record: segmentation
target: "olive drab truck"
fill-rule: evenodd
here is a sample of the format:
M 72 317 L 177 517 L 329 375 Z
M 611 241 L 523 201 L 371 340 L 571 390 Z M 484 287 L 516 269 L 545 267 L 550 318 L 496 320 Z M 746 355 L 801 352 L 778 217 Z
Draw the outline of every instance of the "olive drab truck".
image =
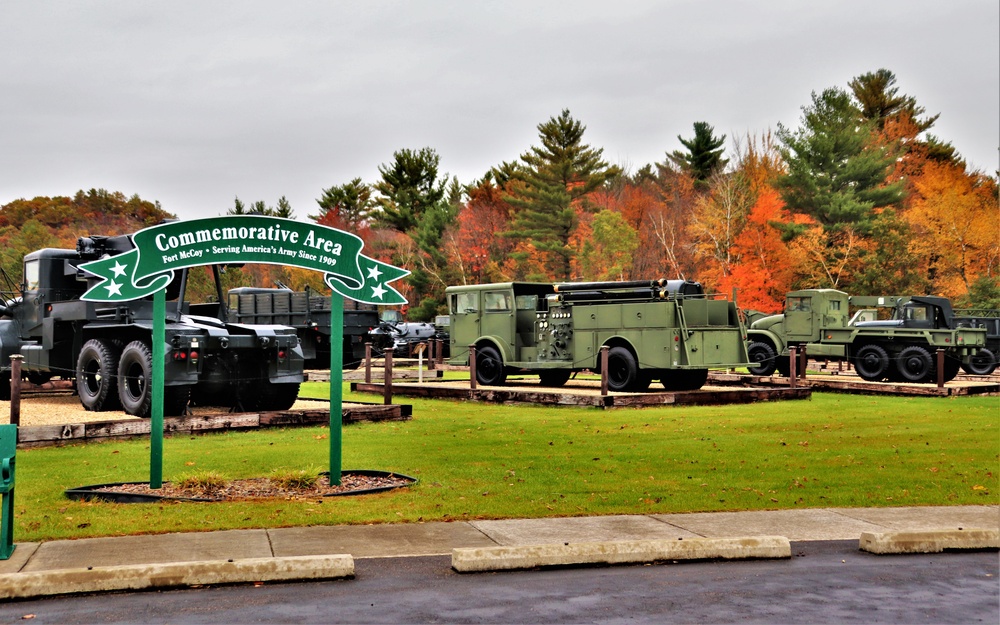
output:
M 521 371 L 537 374 L 543 386 L 562 386 L 575 371 L 601 371 L 600 348 L 608 346 L 608 388 L 613 391 L 642 391 L 657 379 L 669 390 L 695 390 L 706 382 L 708 369 L 748 366 L 743 325 L 734 303 L 705 294 L 699 283 L 680 280 L 572 283 L 562 284 L 517 282 L 447 287 L 446 291 L 450 310 L 450 364 L 469 364 L 469 345 L 475 345 L 477 381 L 484 385 L 502 385 L 509 373 Z
M 965 358 L 962 363 L 962 369 L 967 373 L 973 375 L 991 375 L 998 366 L 998 357 L 1000 357 L 1000 309 L 956 309 L 954 313 L 956 323 L 960 326 L 966 326 L 976 328 L 984 328 L 986 332 L 986 346 Z
M 98 279 L 78 267 L 84 263 L 136 249 L 129 235 L 107 237 L 95 236 L 78 238 L 76 249 L 41 249 L 24 256 L 24 278 L 17 293 L 0 306 L 0 397 L 10 399 L 11 354 L 23 354 L 22 375 L 34 383 L 43 383 L 54 377 L 73 379 L 82 405 L 90 411 L 122 410 L 138 417 L 151 415 L 153 303 L 151 298 L 112 303 L 85 301 L 80 298 Z M 184 301 L 187 272 L 178 272 L 166 290 L 164 389 L 164 415 L 182 415 L 190 401 L 202 405 L 241 407 L 247 410 L 284 410 L 295 402 L 303 377 L 303 354 L 294 328 L 281 325 L 252 325 L 226 322 L 221 291 L 217 303 L 191 305 Z
M 791 370 L 789 355 L 791 347 L 804 348 L 811 359 L 850 360 L 860 378 L 868 381 L 931 382 L 937 379 L 937 349 L 945 350 L 943 378 L 948 381 L 955 377 L 963 360 L 985 346 L 985 329 L 964 327 L 957 322 L 948 299 L 934 296 L 850 296 L 835 289 L 808 289 L 787 293 L 784 314 L 768 316 L 754 321 L 747 331 L 749 357 L 755 364 L 748 370 L 755 375 L 770 375 L 776 371 L 787 376 Z M 891 310 L 891 319 L 879 319 L 879 309 Z

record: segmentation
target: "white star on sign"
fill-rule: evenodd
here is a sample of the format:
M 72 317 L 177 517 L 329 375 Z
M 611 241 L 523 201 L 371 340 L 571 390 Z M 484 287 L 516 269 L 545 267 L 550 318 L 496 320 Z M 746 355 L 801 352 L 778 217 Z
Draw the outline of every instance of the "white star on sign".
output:
M 121 295 L 121 286 L 123 285 L 117 283 L 112 280 L 106 288 L 108 289 L 110 295 Z
M 372 279 L 377 281 L 379 277 L 382 273 L 377 266 L 373 266 L 368 269 L 368 277 Z
M 372 287 L 373 291 L 373 297 L 378 297 L 376 298 L 382 299 L 386 291 L 381 285 L 377 285 Z
M 126 266 L 121 264 L 118 260 L 115 264 L 111 269 L 111 270 L 115 276 L 124 276 L 126 272 Z

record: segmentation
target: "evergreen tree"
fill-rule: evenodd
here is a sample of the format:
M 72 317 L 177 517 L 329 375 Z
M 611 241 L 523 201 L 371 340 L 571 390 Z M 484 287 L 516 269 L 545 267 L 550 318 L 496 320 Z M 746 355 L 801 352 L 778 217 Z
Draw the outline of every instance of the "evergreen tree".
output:
M 376 200 L 377 208 L 372 215 L 380 224 L 408 235 L 416 249 L 409 251 L 401 249 L 398 263 L 411 269 L 411 273 L 406 279 L 413 291 L 409 317 L 415 320 L 429 320 L 445 306 L 444 290 L 452 278 L 448 260 L 443 250 L 442 239 L 445 229 L 454 222 L 457 214 L 457 206 L 446 198 L 447 174 L 438 180 L 439 155 L 429 147 L 416 151 L 406 149 L 395 152 L 393 163 L 378 167 L 383 178 L 374 185 L 380 196 Z
M 527 240 L 542 257 L 550 277 L 560 280 L 571 279 L 571 261 L 575 254 L 570 244 L 570 238 L 577 224 L 577 210 L 587 208 L 583 200 L 587 195 L 621 172 L 617 167 L 611 167 L 601 159 L 602 151 L 581 143 L 586 126 L 573 119 L 568 110 L 563 110 L 559 118 L 552 118 L 537 126 L 542 145 L 532 147 L 521 157 L 522 167 L 508 169 L 519 183 L 514 194 L 506 198 L 516 211 L 511 231 L 507 232 L 506 236 Z
M 886 177 L 893 163 L 893 156 L 873 142 L 874 122 L 859 123 L 861 112 L 845 91 L 833 87 L 818 95 L 812 93 L 812 105 L 803 107 L 802 127 L 795 132 L 779 124 L 777 135 L 782 144 L 781 153 L 788 166 L 788 173 L 778 178 L 776 184 L 790 210 L 810 215 L 827 230 L 836 230 L 845 225 L 853 225 L 861 233 L 869 232 L 876 208 L 894 205 L 902 199 L 902 183 L 885 185 Z
M 381 195 L 376 201 L 378 209 L 373 215 L 381 224 L 405 233 L 416 227 L 426 211 L 441 202 L 445 194 L 446 177 L 438 181 L 439 155 L 430 148 L 424 148 L 418 151 L 404 149 L 394 153 L 393 163 L 380 165 L 378 169 L 382 179 L 375 184 L 375 188 Z
M 927 131 L 940 116 L 936 115 L 923 120 L 916 119 L 925 112 L 924 108 L 917 105 L 914 97 L 898 93 L 896 85 L 896 77 L 892 71 L 883 68 L 873 72 L 869 72 L 855 78 L 848 83 L 859 105 L 862 119 L 875 122 L 878 129 L 883 129 L 887 120 L 906 114 L 917 124 L 919 132 Z
M 722 157 L 726 135 L 719 137 L 714 137 L 714 128 L 706 122 L 694 122 L 694 138 L 687 140 L 678 135 L 678 139 L 688 152 L 677 150 L 667 155 L 668 159 L 694 178 L 700 187 L 707 188 L 707 180 L 714 174 L 721 171 L 729 161 Z
M 238 196 L 236 196 L 234 202 L 234 206 L 227 211 L 226 215 L 244 215 L 249 214 L 245 206 Z
M 339 222 L 349 229 L 353 229 L 367 221 L 374 206 L 371 187 L 363 182 L 361 178 L 355 178 L 348 183 L 322 190 L 323 196 L 316 201 L 320 207 L 319 215 L 310 215 L 310 218 L 316 221 L 327 219 L 327 215 L 332 212 L 338 217 L 332 222 Z
M 285 196 L 281 196 L 279 199 L 275 208 L 270 210 L 269 215 L 282 218 L 293 219 L 294 217 L 294 212 Z

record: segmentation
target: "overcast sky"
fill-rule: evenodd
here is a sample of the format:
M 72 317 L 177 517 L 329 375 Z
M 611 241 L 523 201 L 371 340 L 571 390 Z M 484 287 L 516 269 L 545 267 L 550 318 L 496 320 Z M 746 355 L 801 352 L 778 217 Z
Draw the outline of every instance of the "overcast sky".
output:
M 1000 141 L 1000 3 L 996 0 L 834 0 L 829 2 L 661 0 L 486 2 L 468 0 L 378 1 L 97 1 L 3 0 L 0 4 L 0 205 L 19 198 L 65 195 L 93 187 L 139 195 L 186 219 L 224 214 L 238 195 L 247 204 L 261 199 L 272 206 L 285 195 L 300 220 L 315 212 L 323 189 L 360 177 L 371 184 L 397 149 L 431 147 L 441 156 L 441 170 L 466 184 L 539 143 L 537 126 L 566 109 L 587 127 L 584 142 L 603 149 L 606 161 L 634 170 L 680 148 L 677 136 L 692 137 L 692 123 L 705 120 L 730 139 L 776 130 L 778 122 L 795 129 L 811 94 L 883 67 L 896 73 L 899 89 L 939 118 L 931 132 L 952 144 L 976 169 L 996 171 Z

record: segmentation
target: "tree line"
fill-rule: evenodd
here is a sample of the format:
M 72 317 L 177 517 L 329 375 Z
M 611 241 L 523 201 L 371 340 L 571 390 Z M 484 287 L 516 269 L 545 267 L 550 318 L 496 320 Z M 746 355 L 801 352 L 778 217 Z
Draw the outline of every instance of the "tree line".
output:
M 972 170 L 952 145 L 930 133 L 939 115 L 928 115 L 913 96 L 900 93 L 893 72 L 882 68 L 811 95 L 796 126 L 778 125 L 776 130 L 726 139 L 707 121 L 694 122 L 691 137 L 677 136 L 681 148 L 665 153 L 663 161 L 629 171 L 605 161 L 602 149 L 585 143 L 585 125 L 567 110 L 537 125 L 538 141 L 512 162 L 501 162 L 467 185 L 440 171 L 440 157 L 433 148 L 402 149 L 378 168 L 379 179 L 368 183 L 359 178 L 322 190 L 313 221 L 359 234 L 368 254 L 412 271 L 403 284 L 411 320 L 426 320 L 447 310 L 443 292 L 447 285 L 510 281 L 558 281 L 681 278 L 701 281 L 710 292 L 737 293 L 740 306 L 770 312 L 780 310 L 785 292 L 800 288 L 835 288 L 859 295 L 933 293 L 953 298 L 960 306 L 1000 307 L 1000 217 L 996 176 Z M 0 241 L 5 244 L 2 265 L 46 239 L 69 235 L 76 221 L 70 212 L 75 208 L 129 233 L 164 215 L 160 205 L 94 190 L 71 198 L 19 200 L 0 207 Z M 249 267 L 227 273 L 226 287 L 249 284 L 323 288 L 316 274 L 285 267 Z M 256 213 L 295 217 L 284 196 L 274 208 L 259 201 L 246 206 L 237 196 L 229 214 Z M 207 296 L 215 290 L 208 278 L 193 276 L 190 288 Z M 115 210 L 91 211 L 90 204 L 115 203 Z

